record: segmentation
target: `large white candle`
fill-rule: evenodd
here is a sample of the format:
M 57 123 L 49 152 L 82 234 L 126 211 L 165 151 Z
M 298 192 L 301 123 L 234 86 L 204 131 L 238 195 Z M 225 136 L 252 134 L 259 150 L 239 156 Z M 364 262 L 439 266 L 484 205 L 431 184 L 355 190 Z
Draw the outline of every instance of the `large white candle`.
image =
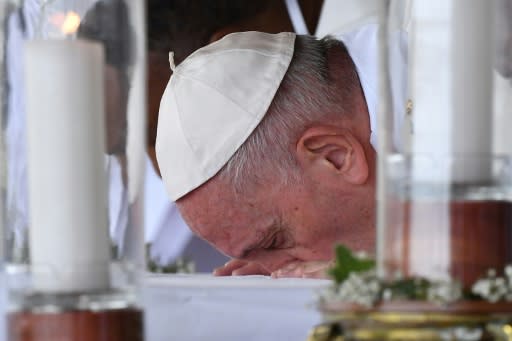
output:
M 441 155 L 446 156 L 450 154 L 450 147 L 451 121 L 450 114 L 451 108 L 450 81 L 449 77 L 451 64 L 449 59 L 451 43 L 449 34 L 451 7 L 451 2 L 444 0 L 433 0 L 431 1 L 414 1 L 412 9 L 412 23 L 409 35 L 409 80 L 410 94 L 414 104 L 413 118 L 414 133 L 412 137 L 413 165 L 413 177 L 416 182 L 444 182 L 449 180 L 450 176 L 449 168 L 442 165 L 436 164 L 437 168 L 432 167 L 432 159 Z
M 6 240 L 6 236 L 4 224 L 5 220 L 5 210 L 4 196 L 7 186 L 6 176 L 7 178 L 6 155 L 4 141 L 4 132 L 0 131 L 0 267 L 5 258 L 4 249 Z M 0 114 L 0 130 L 4 130 L 3 121 L 3 116 L 4 115 Z M 5 105 L 0 98 L 0 105 L 4 106 Z M 1 62 L 0 61 L 0 65 L 5 63 Z
M 109 269 L 110 259 L 104 162 L 105 129 L 104 124 L 104 52 L 101 44 L 78 40 L 73 41 L 59 40 L 50 41 L 34 40 L 25 44 L 27 116 L 29 197 L 31 223 L 29 228 L 30 254 L 35 290 L 47 292 L 68 292 L 98 290 L 109 288 Z
M 494 47 L 492 31 L 492 12 L 493 1 L 471 0 L 454 0 L 452 31 L 453 52 L 452 57 L 453 76 L 452 81 L 453 100 L 452 104 L 453 118 L 452 153 L 463 158 L 454 163 L 453 177 L 456 182 L 485 182 L 491 179 L 491 163 L 489 157 L 492 153 L 492 127 L 493 117 L 492 100 L 493 84 L 492 61 Z
M 413 115 L 414 129 L 412 150 L 414 155 L 412 172 L 414 183 L 435 183 L 445 185 L 436 187 L 436 194 L 448 198 L 451 194 L 451 183 L 486 182 L 491 176 L 489 159 L 484 158 L 491 155 L 492 120 L 491 111 L 491 61 L 490 2 L 479 0 L 430 0 L 413 2 L 413 22 L 410 33 L 409 74 L 410 94 L 414 103 Z M 450 229 L 446 229 L 450 215 L 448 206 L 436 214 L 442 224 L 430 231 L 438 237 L 434 252 L 430 253 L 430 263 L 440 265 L 436 270 L 419 274 L 444 280 L 451 263 Z M 413 239 L 410 246 L 410 268 L 423 269 L 425 255 L 425 241 Z M 411 212 L 411 235 L 422 235 L 424 217 L 421 210 L 413 206 Z M 419 193 L 426 193 L 421 186 Z
M 6 190 L 6 176 L 7 172 L 6 161 L 6 156 L 4 142 L 3 132 L 0 132 L 0 268 L 5 256 L 4 249 L 6 241 L 6 234 L 4 225 L 5 219 L 5 211 L 4 194 Z M 3 115 L 0 115 L 0 129 L 3 129 L 2 118 Z
M 415 2 L 413 8 L 413 26 L 410 36 L 410 75 L 409 79 L 411 94 L 414 104 L 413 118 L 414 122 L 413 151 L 418 158 L 413 165 L 413 176 L 418 181 L 446 183 L 454 182 L 461 183 L 485 182 L 491 178 L 490 161 L 486 158 L 491 154 L 492 140 L 492 84 L 491 61 L 492 46 L 491 23 L 491 2 L 478 0 L 433 0 Z

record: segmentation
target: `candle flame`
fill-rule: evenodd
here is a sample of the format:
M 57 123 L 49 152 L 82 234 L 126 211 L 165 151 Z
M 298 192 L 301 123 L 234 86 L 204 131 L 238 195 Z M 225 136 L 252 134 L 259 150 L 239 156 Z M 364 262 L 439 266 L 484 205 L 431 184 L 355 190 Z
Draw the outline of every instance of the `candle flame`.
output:
M 54 25 L 60 28 L 61 32 L 65 34 L 72 34 L 76 32 L 80 24 L 81 20 L 80 16 L 75 12 L 69 11 L 65 14 L 61 12 L 55 14 L 50 17 L 50 22 Z
M 69 12 L 68 12 L 61 27 L 61 29 L 64 34 L 71 34 L 77 31 L 78 28 L 80 24 L 80 16 L 76 13 L 71 11 Z

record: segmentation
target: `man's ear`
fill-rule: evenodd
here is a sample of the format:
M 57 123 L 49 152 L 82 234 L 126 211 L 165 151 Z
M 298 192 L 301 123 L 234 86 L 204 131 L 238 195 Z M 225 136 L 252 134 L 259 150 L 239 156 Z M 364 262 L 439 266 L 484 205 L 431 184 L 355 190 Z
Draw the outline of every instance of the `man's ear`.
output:
M 308 129 L 302 134 L 296 146 L 296 151 L 298 160 L 304 171 L 312 176 L 322 180 L 340 182 L 340 180 L 355 185 L 359 185 L 363 184 L 367 181 L 369 174 L 369 168 L 367 159 L 362 145 L 356 137 L 348 130 L 343 128 L 327 126 L 316 126 Z

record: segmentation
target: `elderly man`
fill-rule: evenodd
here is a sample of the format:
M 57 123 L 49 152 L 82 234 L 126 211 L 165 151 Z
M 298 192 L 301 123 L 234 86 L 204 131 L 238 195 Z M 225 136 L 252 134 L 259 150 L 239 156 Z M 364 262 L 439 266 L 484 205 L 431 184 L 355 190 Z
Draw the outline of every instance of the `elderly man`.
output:
M 168 51 L 174 51 L 176 62 L 181 61 L 197 49 L 223 37 L 231 32 L 253 30 L 274 33 L 285 31 L 294 31 L 303 34 L 314 31 L 320 12 L 323 0 L 263 0 L 252 2 L 236 0 L 148 0 L 148 74 L 149 78 L 148 99 L 148 151 L 155 168 L 148 167 L 146 173 L 146 228 L 151 246 L 150 254 L 155 261 L 165 264 L 174 260 L 179 254 L 194 262 L 199 272 L 210 271 L 214 267 L 227 262 L 225 256 L 217 252 L 207 243 L 193 235 L 181 218 L 175 205 L 167 199 L 163 185 L 154 170 L 158 171 L 154 150 L 157 127 L 158 109 L 161 97 L 171 74 L 168 62 Z
M 172 200 L 176 200 L 180 211 L 192 230 L 234 259 L 218 270 L 216 274 L 271 274 L 275 276 L 321 276 L 332 259 L 334 243 L 341 242 L 354 249 L 373 250 L 374 244 L 376 154 L 371 142 L 371 125 L 374 121 L 375 84 L 364 84 L 369 77 L 355 61 L 364 59 L 350 54 L 343 43 L 329 39 L 318 40 L 308 36 L 296 36 L 292 33 L 270 34 L 256 32 L 234 33 L 219 41 L 197 51 L 176 67 L 161 101 L 156 150 L 162 176 Z M 360 33 L 347 37 L 348 46 Z M 367 103 L 372 103 L 370 112 Z

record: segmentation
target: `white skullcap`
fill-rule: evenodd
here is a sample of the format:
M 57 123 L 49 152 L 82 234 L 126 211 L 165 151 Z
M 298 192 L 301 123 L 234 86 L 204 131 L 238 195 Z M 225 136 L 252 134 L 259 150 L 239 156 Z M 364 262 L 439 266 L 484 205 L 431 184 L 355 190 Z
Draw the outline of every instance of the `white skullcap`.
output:
M 196 51 L 176 67 L 163 95 L 160 106 L 156 146 L 156 153 L 163 181 L 172 200 L 176 200 L 198 187 L 214 176 L 229 160 L 250 135 L 263 118 L 269 107 L 290 64 L 294 50 L 295 34 L 291 33 L 270 34 L 257 32 L 232 33 L 218 41 Z

